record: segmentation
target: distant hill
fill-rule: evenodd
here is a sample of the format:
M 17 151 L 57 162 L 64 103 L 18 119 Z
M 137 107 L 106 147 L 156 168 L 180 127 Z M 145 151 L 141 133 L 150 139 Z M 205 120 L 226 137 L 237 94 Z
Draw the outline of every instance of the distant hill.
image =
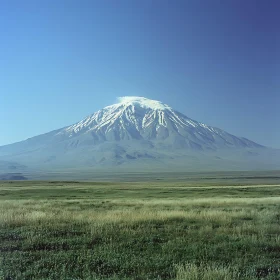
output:
M 27 178 L 20 173 L 9 173 L 5 174 L 0 174 L 0 180 L 27 180 Z

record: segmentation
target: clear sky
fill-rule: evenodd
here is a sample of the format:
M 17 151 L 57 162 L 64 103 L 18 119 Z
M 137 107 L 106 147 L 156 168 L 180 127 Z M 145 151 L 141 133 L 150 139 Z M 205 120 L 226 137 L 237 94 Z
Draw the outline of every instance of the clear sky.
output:
M 264 145 L 280 148 L 280 15 L 280 1 L 275 0 L 129 0 L 1 0 L 0 6 L 0 145 L 11 143 L 72 124 L 103 107 L 116 102 L 118 96 L 136 95 L 158 100 L 164 102 L 193 119 L 221 128 L 237 136 L 243 136 Z

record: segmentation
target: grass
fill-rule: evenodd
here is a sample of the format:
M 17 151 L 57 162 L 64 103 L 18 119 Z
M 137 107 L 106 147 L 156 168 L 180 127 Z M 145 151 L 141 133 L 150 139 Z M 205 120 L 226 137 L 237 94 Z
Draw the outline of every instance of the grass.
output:
M 247 185 L 243 183 L 214 186 L 213 183 L 152 182 L 130 183 L 35 182 L 2 182 L 0 186 L 0 280 L 33 279 L 64 279 L 68 280 L 89 279 L 134 279 L 138 280 L 159 279 L 188 280 L 197 279 L 203 280 L 256 279 L 275 280 L 280 279 L 280 185 Z
M 238 270 L 234 270 L 230 267 L 204 265 L 198 266 L 194 264 L 190 263 L 191 264 L 181 265 L 177 266 L 177 275 L 176 279 L 179 280 L 189 279 L 196 280 L 232 280 L 240 278 L 240 276 L 238 272 Z

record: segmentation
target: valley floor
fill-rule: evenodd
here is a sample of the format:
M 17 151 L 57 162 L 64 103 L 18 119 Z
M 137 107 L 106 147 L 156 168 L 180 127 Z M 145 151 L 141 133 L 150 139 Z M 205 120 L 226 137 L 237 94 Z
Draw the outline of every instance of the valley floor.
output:
M 228 182 L 227 185 L 195 181 L 195 183 L 173 182 L 109 183 L 71 182 L 14 182 L 0 182 L 0 280 L 61 279 L 65 280 L 92 279 L 132 279 L 144 280 L 153 279 L 190 279 L 212 280 L 259 279 L 272 280 L 280 279 L 280 184 L 246 184 L 246 182 Z

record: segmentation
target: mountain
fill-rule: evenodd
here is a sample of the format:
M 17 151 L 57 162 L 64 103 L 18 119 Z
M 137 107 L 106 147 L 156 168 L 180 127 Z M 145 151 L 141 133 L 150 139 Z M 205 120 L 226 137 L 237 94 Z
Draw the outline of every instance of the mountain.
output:
M 77 146 L 81 140 L 89 144 L 99 144 L 108 141 L 112 142 L 131 140 L 141 140 L 150 141 L 151 145 L 164 145 L 169 148 L 184 148 L 204 150 L 207 149 L 215 150 L 219 148 L 232 147 L 260 147 L 262 146 L 243 138 L 239 138 L 227 133 L 220 129 L 208 126 L 193 120 L 174 110 L 170 107 L 160 102 L 139 97 L 125 97 L 120 99 L 120 103 L 109 106 L 99 111 L 77 123 L 59 131 L 56 135 L 62 139 L 69 138 L 74 140 L 73 144 Z
M 99 168 L 104 167 L 125 166 L 125 168 L 157 168 L 166 167 L 196 169 L 200 168 L 207 169 L 248 169 L 266 167 L 274 167 L 278 157 L 274 158 L 274 151 L 245 138 L 235 136 L 220 129 L 196 121 L 173 109 L 169 106 L 160 102 L 142 97 L 122 97 L 117 104 L 105 107 L 75 124 L 13 144 L 0 147 L 0 160 L 9 160 L 33 167 L 48 168 L 81 168 L 92 167 Z

